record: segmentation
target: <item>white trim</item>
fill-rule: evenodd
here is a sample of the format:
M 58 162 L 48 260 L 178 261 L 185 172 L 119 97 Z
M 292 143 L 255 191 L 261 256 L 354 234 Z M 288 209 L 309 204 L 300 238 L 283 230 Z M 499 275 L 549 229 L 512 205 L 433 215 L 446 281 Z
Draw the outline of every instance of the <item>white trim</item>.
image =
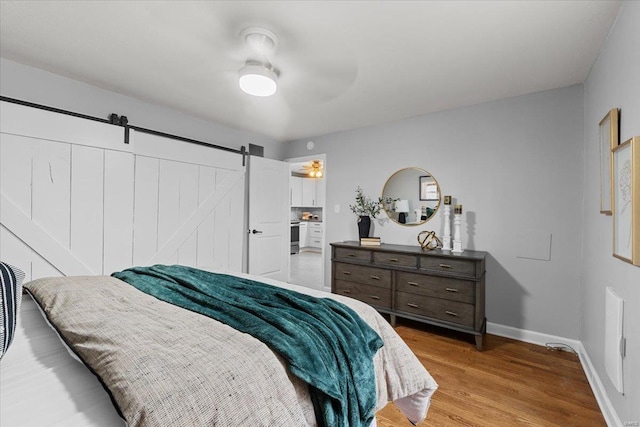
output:
M 622 427 L 623 423 L 618 416 L 609 398 L 605 388 L 601 380 L 590 359 L 586 350 L 580 341 L 577 351 L 582 365 L 590 385 L 602 412 L 606 422 L 609 427 Z
M 608 426 L 611 427 L 622 427 L 623 425 L 608 396 L 606 390 L 585 349 L 581 341 L 512 327 L 488 322 L 487 325 L 487 333 L 539 345 L 544 345 L 551 342 L 556 343 L 562 343 L 571 346 L 577 353 L 582 366 L 596 400 Z
M 552 335 L 536 332 L 488 322 L 487 325 L 487 333 L 509 338 L 538 345 L 544 345 L 551 342 L 556 343 L 562 343 L 571 346 L 574 350 L 578 351 L 577 347 L 581 345 L 580 341 Z

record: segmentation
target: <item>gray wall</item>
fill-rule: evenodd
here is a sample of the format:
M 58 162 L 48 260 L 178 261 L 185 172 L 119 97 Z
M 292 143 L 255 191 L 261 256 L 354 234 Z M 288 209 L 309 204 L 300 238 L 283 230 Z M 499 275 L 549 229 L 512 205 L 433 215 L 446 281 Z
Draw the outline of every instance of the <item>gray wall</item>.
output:
M 355 188 L 360 185 L 369 196 L 378 198 L 388 177 L 399 169 L 410 166 L 424 168 L 436 178 L 444 194 L 454 196 L 454 203 L 463 204 L 463 248 L 488 251 L 490 255 L 487 264 L 487 317 L 489 322 L 574 339 L 579 337 L 580 254 L 582 245 L 583 105 L 583 85 L 570 87 L 417 117 L 387 124 L 313 138 L 315 149 L 307 151 L 306 140 L 290 143 L 285 153 L 288 158 L 326 152 L 327 211 L 325 215 L 327 241 L 357 240 L 356 216 L 349 211 L 348 204 L 353 203 Z M 416 235 L 423 230 L 434 230 L 442 236 L 442 209 L 430 221 L 419 227 L 402 226 L 388 221 L 375 223 L 372 235 L 379 236 L 387 243 L 417 245 Z M 521 258 L 530 242 L 519 243 L 518 235 L 552 235 L 550 261 Z M 330 279 L 330 260 L 327 256 L 325 268 L 327 286 Z M 340 213 L 335 213 L 335 206 L 340 204 Z
M 640 134 L 640 32 L 637 27 L 640 20 L 640 2 L 625 2 L 602 50 L 585 84 L 585 119 L 584 128 L 585 140 L 583 149 L 585 157 L 584 173 L 585 193 L 583 215 L 584 230 L 580 328 L 582 341 L 615 409 L 623 423 L 627 421 L 640 422 L 640 267 L 634 266 L 612 257 L 613 226 L 612 217 L 599 214 L 600 193 L 599 178 L 599 122 L 610 109 L 616 107 L 621 108 L 620 143 Z M 627 352 L 623 364 L 625 395 L 620 395 L 611 384 L 604 367 L 604 309 L 605 289 L 611 285 L 625 301 L 624 312 L 625 333 L 627 340 Z
M 130 124 L 207 142 L 232 148 L 240 148 L 243 144 L 248 148 L 249 143 L 265 146 L 265 157 L 282 159 L 282 144 L 265 136 L 232 128 L 194 117 L 169 108 L 144 102 L 140 100 L 105 90 L 51 73 L 0 58 L 0 95 L 10 97 L 106 119 L 112 113 L 127 116 Z

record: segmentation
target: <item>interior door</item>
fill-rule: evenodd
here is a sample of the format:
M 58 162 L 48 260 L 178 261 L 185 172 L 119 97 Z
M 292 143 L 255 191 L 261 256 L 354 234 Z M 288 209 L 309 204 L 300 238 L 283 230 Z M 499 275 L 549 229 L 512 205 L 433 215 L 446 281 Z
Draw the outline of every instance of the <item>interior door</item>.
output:
M 250 274 L 287 281 L 289 273 L 290 234 L 289 183 L 289 163 L 253 156 L 249 157 L 249 245 L 248 270 Z

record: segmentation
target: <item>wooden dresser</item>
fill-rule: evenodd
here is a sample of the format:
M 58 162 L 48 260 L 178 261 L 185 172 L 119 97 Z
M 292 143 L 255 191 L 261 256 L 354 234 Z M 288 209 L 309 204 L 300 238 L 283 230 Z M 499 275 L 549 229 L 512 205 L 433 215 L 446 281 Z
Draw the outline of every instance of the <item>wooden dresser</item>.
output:
M 478 350 L 482 350 L 483 335 L 486 330 L 485 307 L 485 260 L 487 253 L 479 251 L 466 251 L 456 254 L 442 250 L 422 251 L 420 247 L 386 244 L 379 246 L 362 246 L 357 242 L 332 243 L 332 292 L 354 298 L 372 305 L 379 311 L 390 315 L 391 324 L 395 326 L 396 316 L 431 324 L 475 335 L 475 342 Z

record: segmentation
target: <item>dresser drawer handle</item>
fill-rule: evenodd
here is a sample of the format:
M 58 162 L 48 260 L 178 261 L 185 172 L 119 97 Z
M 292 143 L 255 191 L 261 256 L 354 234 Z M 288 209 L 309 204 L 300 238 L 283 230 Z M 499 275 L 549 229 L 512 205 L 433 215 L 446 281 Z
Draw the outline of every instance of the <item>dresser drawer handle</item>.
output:
M 399 262 L 399 259 L 397 258 L 389 258 L 388 261 L 393 262 Z
M 378 296 L 373 295 L 369 297 L 372 297 L 370 298 L 374 300 L 378 300 L 381 298 Z
M 380 277 L 379 276 L 371 275 L 370 278 L 374 280 L 380 280 Z
M 458 291 L 457 289 L 453 288 L 445 288 L 446 291 L 449 292 L 457 293 Z
M 347 271 L 343 271 L 343 274 L 346 275 L 351 275 L 351 272 Z
M 439 267 L 448 269 L 452 268 L 451 265 L 447 264 L 441 264 L 443 263 L 439 264 Z
M 347 294 L 351 294 L 351 291 L 349 290 L 343 290 L 342 293 Z
M 419 286 L 419 284 L 417 282 L 409 281 L 406 283 L 411 286 Z
M 407 306 L 414 308 L 418 308 L 420 307 L 416 304 L 412 303 L 407 303 Z
M 445 311 L 446 314 L 450 316 L 458 317 L 458 314 L 454 312 L 450 311 Z
M 351 253 L 352 254 L 348 254 L 348 257 L 352 257 L 352 258 L 356 257 L 356 255 Z

